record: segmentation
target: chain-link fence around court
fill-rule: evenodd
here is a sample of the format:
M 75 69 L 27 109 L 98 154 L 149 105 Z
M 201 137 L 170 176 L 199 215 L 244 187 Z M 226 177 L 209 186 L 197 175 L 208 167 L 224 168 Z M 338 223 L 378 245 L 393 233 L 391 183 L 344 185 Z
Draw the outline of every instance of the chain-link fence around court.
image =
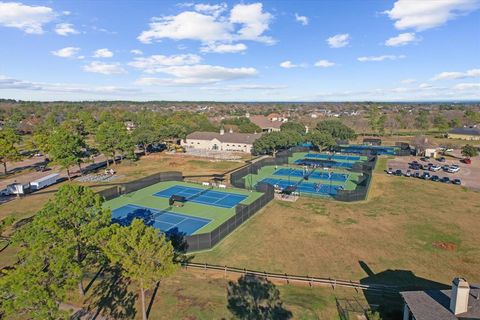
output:
M 308 152 L 310 148 L 306 147 L 294 147 L 289 149 L 278 152 L 275 157 L 269 158 L 265 158 L 258 161 L 254 162 L 249 165 L 230 174 L 230 183 L 237 188 L 241 188 L 245 189 L 246 187 L 244 176 L 245 177 L 250 174 L 257 174 L 260 169 L 266 166 L 284 165 L 288 164 L 290 158 L 294 153 L 299 152 Z
M 124 183 L 120 183 L 112 187 L 103 190 L 97 193 L 101 196 L 106 200 L 110 200 L 124 194 L 131 193 L 160 182 L 167 181 L 183 181 L 183 177 L 182 172 L 172 171 L 170 172 L 161 172 L 142 178 L 132 181 Z
M 274 195 L 274 190 L 272 186 L 267 184 L 262 183 L 257 185 L 256 190 L 263 194 L 250 204 L 246 205 L 242 204 L 238 204 L 235 209 L 235 215 L 233 216 L 211 232 L 187 236 L 183 237 L 183 242 L 186 243 L 185 247 L 188 252 L 210 249 L 257 212 L 272 200 Z M 145 177 L 140 179 L 115 186 L 98 192 L 105 200 L 110 200 L 119 196 L 136 191 L 160 182 L 169 181 L 183 181 L 183 177 L 181 172 L 163 172 Z
M 356 190 L 338 190 L 337 192 L 333 197 L 335 200 L 347 202 L 357 201 L 361 201 L 367 198 L 373 171 L 376 165 L 377 160 L 377 156 L 369 154 L 367 161 L 356 163 L 353 166 L 349 171 L 361 173 L 359 179 L 356 183 Z M 297 152 L 307 152 L 311 149 L 307 147 L 297 147 L 278 152 L 275 157 L 260 160 L 248 166 L 234 172 L 230 176 L 230 182 L 233 186 L 246 189 L 246 184 L 245 177 L 251 174 L 257 174 L 260 169 L 266 166 L 283 165 L 287 165 L 289 157 L 290 157 Z
M 235 215 L 226 221 L 214 230 L 208 233 L 186 236 L 185 239 L 189 252 L 192 251 L 206 250 L 212 248 L 230 233 L 237 228 L 272 200 L 274 196 L 274 190 L 272 186 L 267 184 L 262 183 L 257 185 L 256 190 L 264 194 L 249 205 L 240 204 L 235 207 Z

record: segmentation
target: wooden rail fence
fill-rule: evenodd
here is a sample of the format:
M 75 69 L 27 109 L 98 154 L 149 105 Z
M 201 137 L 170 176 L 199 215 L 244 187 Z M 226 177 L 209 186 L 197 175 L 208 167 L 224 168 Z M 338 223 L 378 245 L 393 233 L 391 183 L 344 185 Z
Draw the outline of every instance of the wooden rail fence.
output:
M 226 275 L 228 274 L 251 275 L 278 280 L 284 280 L 287 284 L 294 283 L 299 283 L 306 284 L 310 286 L 316 285 L 332 286 L 333 288 L 337 287 L 343 287 L 352 288 L 357 290 L 365 290 L 376 291 L 386 293 L 399 293 L 398 287 L 378 284 L 362 284 L 362 283 L 349 280 L 342 280 L 310 276 L 293 275 L 285 273 L 274 273 L 263 271 L 259 271 L 241 268 L 202 263 L 186 262 L 181 265 L 186 269 L 190 269 L 207 271 L 208 270 L 222 272 Z

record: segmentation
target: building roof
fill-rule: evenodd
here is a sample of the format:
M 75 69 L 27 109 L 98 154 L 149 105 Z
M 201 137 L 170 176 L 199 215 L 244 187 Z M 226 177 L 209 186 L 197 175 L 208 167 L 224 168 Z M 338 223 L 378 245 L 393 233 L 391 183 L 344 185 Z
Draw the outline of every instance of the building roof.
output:
M 480 298 L 480 286 L 476 285 L 471 285 L 469 294 L 468 311 L 464 313 L 456 315 L 449 309 L 450 305 L 451 290 L 438 290 L 416 291 L 411 291 L 401 292 L 402 296 L 416 320 L 467 320 L 480 319 Z
M 255 116 L 250 116 L 250 121 L 257 125 L 258 126 L 263 129 L 274 128 L 279 129 L 283 123 L 284 122 L 276 121 L 270 121 L 270 119 L 269 118 L 262 115 L 253 115 Z
M 449 131 L 450 134 L 455 134 L 475 136 L 480 136 L 480 128 L 472 127 L 463 127 L 461 128 L 455 128 Z
M 187 135 L 186 139 L 205 140 L 209 141 L 215 139 L 216 139 L 223 143 L 236 143 L 251 144 L 261 136 L 261 133 L 254 134 L 246 133 L 230 133 L 226 132 L 222 134 L 215 132 L 194 132 L 188 135 Z

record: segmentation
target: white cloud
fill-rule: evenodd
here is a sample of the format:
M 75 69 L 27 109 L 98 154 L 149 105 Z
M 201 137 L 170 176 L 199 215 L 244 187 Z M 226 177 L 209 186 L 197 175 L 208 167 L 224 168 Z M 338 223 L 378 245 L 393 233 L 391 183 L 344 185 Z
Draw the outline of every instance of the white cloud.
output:
M 471 69 L 464 72 L 443 72 L 436 75 L 431 79 L 433 80 L 447 80 L 458 79 L 471 78 L 480 77 L 480 69 Z
M 232 44 L 218 44 L 212 43 L 202 46 L 199 51 L 206 53 L 210 52 L 219 53 L 235 53 L 242 52 L 248 49 L 246 45 L 242 43 Z
M 197 40 L 203 42 L 226 41 L 231 39 L 230 26 L 228 22 L 222 21 L 218 21 L 215 17 L 191 11 L 186 11 L 174 16 L 168 16 L 160 18 L 156 18 L 149 25 L 149 30 L 144 31 L 136 38 L 143 43 L 149 43 L 167 38 L 175 40 L 182 40 L 186 39 L 193 40 Z
M 53 20 L 57 15 L 52 8 L 41 6 L 31 6 L 20 3 L 12 2 L 0 2 L 0 25 L 19 29 L 30 34 L 44 34 L 43 26 Z
M 330 37 L 326 40 L 330 47 L 333 48 L 339 48 L 347 46 L 349 44 L 350 36 L 348 33 L 346 34 L 338 34 L 331 37 Z
M 64 36 L 68 36 L 70 34 L 79 34 L 79 32 L 74 28 L 73 24 L 67 23 L 59 23 L 61 24 L 57 24 L 54 30 L 57 34 Z
M 172 76 L 175 78 L 141 78 L 135 83 L 142 85 L 190 85 L 216 83 L 218 82 L 246 78 L 252 77 L 258 74 L 256 69 L 251 67 L 229 68 L 221 66 L 203 65 L 185 65 L 181 66 L 172 66 L 163 68 L 161 72 Z
M 412 84 L 418 82 L 416 81 L 418 80 L 414 79 L 409 78 L 411 79 L 405 79 L 400 82 L 403 84 Z
M 294 68 L 299 67 L 299 65 L 293 64 L 291 61 L 287 60 L 288 61 L 284 61 L 280 63 L 280 67 L 288 69 L 290 68 Z
M 94 52 L 93 57 L 98 58 L 108 58 L 113 57 L 114 54 L 107 48 L 101 48 L 103 49 L 99 49 Z
M 226 7 L 223 3 L 218 9 L 215 5 L 196 4 L 193 8 L 198 11 L 185 11 L 175 15 L 153 18 L 148 30 L 143 31 L 136 39 L 144 43 L 150 43 L 164 39 L 181 40 L 194 40 L 202 42 L 203 44 L 218 43 L 230 44 L 236 41 L 247 40 L 261 42 L 268 44 L 273 44 L 274 40 L 270 37 L 263 34 L 269 29 L 269 25 L 273 17 L 270 13 L 263 11 L 263 7 L 261 3 L 255 3 L 251 4 L 237 4 L 230 10 L 229 15 L 223 12 Z
M 420 39 L 416 37 L 415 33 L 402 33 L 398 35 L 390 38 L 385 41 L 385 45 L 388 46 L 392 47 L 403 46 L 408 44 L 412 42 L 416 42 L 420 41 Z
M 97 61 L 94 61 L 89 64 L 84 66 L 83 69 L 84 71 L 94 73 L 98 73 L 107 75 L 116 74 L 121 74 L 126 73 L 126 70 L 121 67 L 120 64 L 116 63 L 105 63 Z
M 244 40 L 251 40 L 263 42 L 271 44 L 275 41 L 268 36 L 262 36 L 263 33 L 269 29 L 269 24 L 272 18 L 271 14 L 263 11 L 263 5 L 260 3 L 254 3 L 252 4 L 238 4 L 233 7 L 230 13 L 230 22 L 234 24 L 241 24 L 242 26 L 238 31 L 238 35 L 236 38 Z
M 242 84 L 238 85 L 234 85 L 230 86 L 227 87 L 236 90 L 273 90 L 284 89 L 288 87 L 284 85 L 273 85 L 255 84 Z
M 14 89 L 34 91 L 59 92 L 74 93 L 97 94 L 118 95 L 135 93 L 141 91 L 137 88 L 133 88 L 110 86 L 91 86 L 76 84 L 54 83 L 44 83 L 19 80 L 0 75 L 0 90 L 5 89 Z
M 73 47 L 66 47 L 55 51 L 51 51 L 52 54 L 59 57 L 66 58 L 72 58 L 76 56 L 80 49 L 81 48 Z
M 409 29 L 414 29 L 418 31 L 421 31 L 440 26 L 460 15 L 466 14 L 479 8 L 480 3 L 476 0 L 437 0 L 423 1 L 401 0 L 397 0 L 392 9 L 384 12 L 391 20 L 395 20 L 395 27 L 400 30 Z
M 404 55 L 382 55 L 380 56 L 365 56 L 357 58 L 358 61 L 363 62 L 368 62 L 372 61 L 375 62 L 387 60 L 394 60 L 406 58 L 406 56 Z
M 296 13 L 295 12 L 295 17 L 296 21 L 301 23 L 304 26 L 308 25 L 309 21 L 308 17 L 299 15 Z
M 226 3 L 223 3 L 214 5 L 199 3 L 200 4 L 195 4 L 194 7 L 195 11 L 209 14 L 215 17 L 219 16 L 222 13 L 227 9 L 227 7 Z
M 319 60 L 314 64 L 316 67 L 320 67 L 325 68 L 335 66 L 335 63 L 327 60 Z
M 134 49 L 129 52 L 132 53 L 134 55 L 143 55 L 143 52 L 141 50 L 137 49 Z
M 419 86 L 420 89 L 426 89 L 434 87 L 430 84 L 428 83 L 421 83 Z
M 192 65 L 200 63 L 201 57 L 197 55 L 193 54 L 183 54 L 179 55 L 173 55 L 169 56 L 159 55 L 153 55 L 149 57 L 143 57 L 135 58 L 134 61 L 129 63 L 128 65 L 142 70 L 147 73 L 155 73 L 164 72 L 164 68 L 169 66 Z
M 480 83 L 461 83 L 456 85 L 455 84 L 454 89 L 457 90 L 465 91 L 468 90 L 475 90 L 478 92 L 479 89 L 480 91 Z

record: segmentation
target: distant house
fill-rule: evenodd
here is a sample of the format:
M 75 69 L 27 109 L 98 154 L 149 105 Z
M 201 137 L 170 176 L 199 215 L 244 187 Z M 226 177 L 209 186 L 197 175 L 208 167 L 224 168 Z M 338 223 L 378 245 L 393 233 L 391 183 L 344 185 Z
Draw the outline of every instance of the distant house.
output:
M 134 122 L 132 121 L 125 121 L 124 124 L 128 132 L 132 132 L 131 131 L 135 130 L 136 126 Z
M 448 138 L 456 139 L 469 140 L 480 140 L 480 129 L 476 126 L 471 126 L 473 127 L 469 127 L 455 128 L 453 129 L 448 132 Z
M 188 135 L 185 140 L 180 143 L 186 149 L 216 150 L 227 151 L 233 151 L 251 153 L 253 146 L 253 142 L 261 136 L 261 133 L 247 134 L 249 133 L 235 133 L 231 131 L 226 133 L 222 128 L 219 133 L 213 132 L 194 132 Z
M 268 115 L 267 114 L 267 118 L 272 122 L 276 122 L 277 121 L 282 122 L 286 122 L 288 121 L 288 117 L 284 115 L 281 115 L 277 113 L 272 113 Z
M 404 311 L 403 320 L 469 320 L 480 319 L 480 286 L 471 286 L 464 278 L 455 278 L 452 283 L 452 290 L 446 290 L 409 291 L 400 293 L 404 301 Z
M 259 115 L 248 116 L 251 122 L 255 124 L 261 128 L 263 132 L 271 132 L 280 131 L 280 128 L 283 123 L 288 122 L 288 117 L 284 116 L 274 113 L 271 114 L 267 116 Z

